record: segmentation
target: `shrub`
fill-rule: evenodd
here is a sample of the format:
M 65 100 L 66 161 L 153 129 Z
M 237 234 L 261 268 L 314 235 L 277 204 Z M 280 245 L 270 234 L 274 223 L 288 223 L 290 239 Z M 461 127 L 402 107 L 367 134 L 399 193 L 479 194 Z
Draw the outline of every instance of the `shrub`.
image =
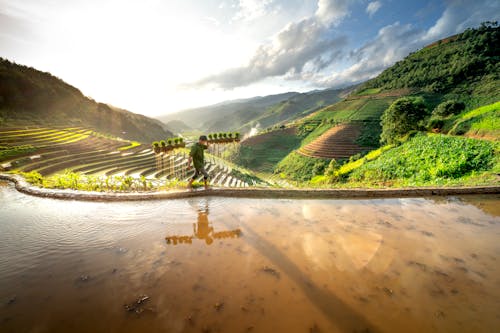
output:
M 434 116 L 441 117 L 446 117 L 450 115 L 454 115 L 458 114 L 464 110 L 466 105 L 462 102 L 458 102 L 454 100 L 449 100 L 440 104 L 432 111 L 432 115 Z
M 428 125 L 428 129 L 431 130 L 436 130 L 436 129 L 440 131 L 444 126 L 445 122 L 442 118 L 438 117 L 433 117 L 429 120 Z

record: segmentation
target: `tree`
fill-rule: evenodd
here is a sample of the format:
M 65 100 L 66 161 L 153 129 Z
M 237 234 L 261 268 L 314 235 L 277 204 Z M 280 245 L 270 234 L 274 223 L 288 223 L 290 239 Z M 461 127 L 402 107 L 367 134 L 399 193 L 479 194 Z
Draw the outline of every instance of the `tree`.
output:
M 444 117 L 451 115 L 459 114 L 461 112 L 465 109 L 465 104 L 462 102 L 458 102 L 454 100 L 449 100 L 440 104 L 433 110 L 432 114 L 433 116 Z
M 422 128 L 421 121 L 427 117 L 428 113 L 424 101 L 420 98 L 405 97 L 399 99 L 392 103 L 390 107 L 386 110 L 382 116 L 381 124 L 382 128 L 381 141 L 382 144 L 390 144 L 396 142 L 398 138 L 411 131 Z

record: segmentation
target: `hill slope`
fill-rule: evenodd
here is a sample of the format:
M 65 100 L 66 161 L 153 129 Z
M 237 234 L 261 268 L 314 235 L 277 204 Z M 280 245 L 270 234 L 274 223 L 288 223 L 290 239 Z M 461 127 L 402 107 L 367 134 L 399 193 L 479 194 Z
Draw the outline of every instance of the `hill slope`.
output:
M 360 86 L 358 90 L 342 101 L 322 109 L 296 122 L 298 129 L 297 134 L 301 139 L 301 143 L 297 150 L 301 155 L 294 151 L 284 158 L 275 170 L 292 179 L 305 180 L 312 178 L 327 164 L 324 157 L 333 157 L 333 146 L 339 145 L 343 139 L 334 128 L 340 126 L 363 125 L 358 138 L 350 138 L 351 142 L 363 147 L 379 147 L 380 128 L 380 117 L 393 101 L 402 96 L 419 96 L 423 98 L 428 110 L 432 110 L 441 102 L 453 99 L 464 103 L 466 107 L 465 112 L 480 106 L 498 101 L 500 97 L 499 32 L 499 27 L 485 26 L 480 28 L 468 30 L 463 33 L 433 44 L 414 53 L 386 70 L 377 77 Z M 497 124 L 490 114 L 484 114 L 480 122 L 472 126 L 469 120 L 464 119 L 459 128 L 452 129 L 449 134 L 463 134 L 477 128 L 492 128 Z M 353 148 L 352 155 L 357 152 Z M 490 130 L 487 135 L 495 132 Z
M 211 132 L 237 130 L 244 133 L 249 131 L 253 127 L 265 128 L 270 127 L 302 117 L 323 107 L 340 100 L 343 95 L 349 89 L 342 89 L 338 90 L 324 90 L 301 93 L 292 92 L 283 94 L 226 102 L 210 106 L 181 111 L 175 114 L 159 117 L 160 121 L 167 122 L 174 120 L 181 120 L 189 126 L 202 131 Z
M 500 31 L 498 27 L 484 25 L 477 29 L 468 29 L 462 33 L 432 44 L 410 55 L 384 71 L 380 75 L 364 84 L 359 91 L 381 91 L 404 88 L 416 88 L 427 92 L 445 94 L 472 94 L 481 99 L 486 99 L 483 104 L 490 103 L 500 98 L 499 80 L 500 76 Z
M 26 66 L 18 65 L 0 57 L 0 122 L 4 125 L 43 125 L 47 124 L 63 126 L 78 126 L 92 128 L 104 133 L 129 139 L 145 142 L 161 139 L 172 135 L 169 131 L 165 130 L 162 123 L 156 120 L 102 103 L 98 103 L 86 97 L 76 88 L 51 75 Z
M 171 114 L 158 117 L 162 122 L 167 123 L 174 120 L 178 120 L 183 122 L 192 129 L 196 129 L 208 132 L 212 132 L 232 130 L 236 130 L 244 124 L 250 121 L 271 106 L 298 94 L 296 91 L 282 94 L 238 100 L 224 102 L 209 106 L 184 110 Z

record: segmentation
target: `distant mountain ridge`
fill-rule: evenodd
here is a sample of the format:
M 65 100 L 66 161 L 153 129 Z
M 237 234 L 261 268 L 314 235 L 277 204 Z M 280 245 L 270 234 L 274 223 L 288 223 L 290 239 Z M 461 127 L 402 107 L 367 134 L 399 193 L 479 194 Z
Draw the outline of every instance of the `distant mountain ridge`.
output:
M 173 134 L 164 128 L 164 124 L 157 120 L 103 103 L 99 103 L 83 95 L 81 91 L 49 73 L 42 72 L 30 67 L 17 64 L 0 57 L 0 124 L 7 125 L 47 125 L 78 126 L 92 128 L 100 132 L 123 138 L 146 142 L 163 139 Z
M 254 97 L 246 99 L 242 99 L 227 101 L 208 106 L 184 110 L 171 114 L 158 117 L 162 122 L 167 123 L 173 120 L 178 120 L 183 122 L 191 128 L 206 131 L 219 131 L 235 129 L 250 121 L 271 106 L 276 104 L 298 94 L 297 92 L 288 92 L 282 94 Z
M 162 121 L 167 123 L 173 120 L 178 120 L 183 122 L 192 128 L 207 132 L 220 131 L 237 130 L 243 132 L 247 132 L 253 127 L 258 127 L 265 128 L 291 121 L 295 119 L 300 118 L 325 106 L 339 101 L 351 88 L 334 90 L 330 89 L 313 91 L 304 93 L 292 92 L 274 95 L 229 101 L 224 102 L 213 105 L 180 111 L 176 113 L 158 117 Z

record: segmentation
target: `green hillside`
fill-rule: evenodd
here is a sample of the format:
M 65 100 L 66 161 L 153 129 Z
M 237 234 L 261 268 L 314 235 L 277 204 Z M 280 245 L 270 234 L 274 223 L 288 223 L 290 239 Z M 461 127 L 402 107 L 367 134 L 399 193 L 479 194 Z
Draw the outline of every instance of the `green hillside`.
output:
M 500 145 L 498 141 L 483 140 L 436 134 L 418 134 L 399 146 L 388 149 L 371 161 L 361 159 L 351 163 L 351 168 L 347 165 L 343 166 L 343 170 L 327 170 L 326 176 L 314 180 L 317 184 L 322 181 L 331 184 L 358 186 L 389 186 L 456 185 L 491 185 L 499 182 L 500 162 Z
M 170 132 L 164 129 L 162 123 L 156 120 L 102 103 L 98 103 L 84 96 L 79 90 L 48 73 L 42 72 L 30 67 L 18 65 L 0 57 L 0 125 L 4 126 L 37 125 L 76 126 L 90 128 L 115 136 L 143 142 L 147 142 L 171 136 Z
M 369 155 L 369 159 L 362 157 L 371 150 L 380 146 L 380 135 L 382 131 L 380 120 L 383 113 L 399 98 L 406 96 L 420 99 L 424 104 L 422 120 L 410 127 L 417 131 L 425 131 L 464 136 L 498 141 L 499 135 L 498 101 L 500 97 L 499 66 L 499 28 L 492 25 L 483 25 L 477 29 L 468 29 L 463 33 L 435 43 L 416 52 L 386 70 L 377 77 L 360 86 L 356 92 L 339 102 L 321 109 L 294 123 L 298 127 L 297 136 L 300 141 L 282 161 L 275 166 L 275 172 L 288 179 L 302 181 L 313 179 L 317 183 L 321 183 L 322 172 L 333 174 L 344 165 L 351 171 L 362 165 L 369 163 L 380 155 L 389 154 L 388 147 Z M 323 154 L 329 149 L 321 144 L 329 143 L 333 147 L 337 144 L 325 137 L 336 132 L 331 129 L 346 126 L 361 128 L 359 137 L 351 144 L 356 144 L 360 147 L 366 147 L 365 153 L 353 153 L 350 159 L 355 166 L 351 167 L 347 159 L 331 162 L 327 159 L 316 157 L 306 147 L 312 146 Z M 435 110 L 448 104 L 463 106 L 459 113 L 442 114 Z M 497 157 L 498 149 L 494 144 L 489 151 Z M 261 139 L 261 145 L 267 145 L 266 141 Z M 493 164 L 488 164 L 485 168 L 491 168 Z M 329 176 L 330 180 L 338 178 Z
M 302 118 L 326 106 L 341 100 L 341 95 L 345 93 L 345 91 L 333 90 L 324 90 L 298 94 L 286 100 L 269 107 L 263 114 L 243 126 L 240 130 L 243 132 L 248 131 L 252 126 L 252 124 L 258 123 L 261 128 L 267 128 L 285 123 Z
M 383 72 L 375 78 L 369 81 L 360 88 L 360 92 L 365 92 L 371 90 L 383 91 L 403 88 L 416 88 L 425 92 L 456 95 L 474 105 L 469 106 L 474 107 L 497 101 L 500 97 L 499 81 L 500 75 L 500 32 L 498 26 L 483 24 L 479 29 L 468 29 L 462 33 L 432 44 L 408 56 Z M 468 95 L 472 95 L 470 100 Z
M 165 123 L 176 120 L 184 123 L 192 129 L 204 132 L 217 132 L 222 131 L 235 130 L 259 116 L 268 108 L 289 98 L 298 94 L 295 92 L 288 93 L 238 100 L 222 102 L 214 105 L 184 110 L 171 114 L 158 117 L 158 119 Z
M 182 133 L 188 131 L 192 130 L 191 129 L 188 125 L 183 122 L 179 120 L 174 120 L 167 122 L 165 125 L 166 129 L 175 134 Z
M 266 128 L 271 127 L 303 117 L 325 106 L 340 100 L 343 95 L 351 89 L 344 89 L 340 90 L 328 90 L 314 91 L 306 93 L 288 93 L 220 103 L 216 105 L 187 110 L 157 118 L 166 123 L 174 120 L 178 120 L 183 122 L 191 128 L 206 132 L 212 132 L 232 130 L 237 130 L 243 133 L 249 132 L 253 127 Z

